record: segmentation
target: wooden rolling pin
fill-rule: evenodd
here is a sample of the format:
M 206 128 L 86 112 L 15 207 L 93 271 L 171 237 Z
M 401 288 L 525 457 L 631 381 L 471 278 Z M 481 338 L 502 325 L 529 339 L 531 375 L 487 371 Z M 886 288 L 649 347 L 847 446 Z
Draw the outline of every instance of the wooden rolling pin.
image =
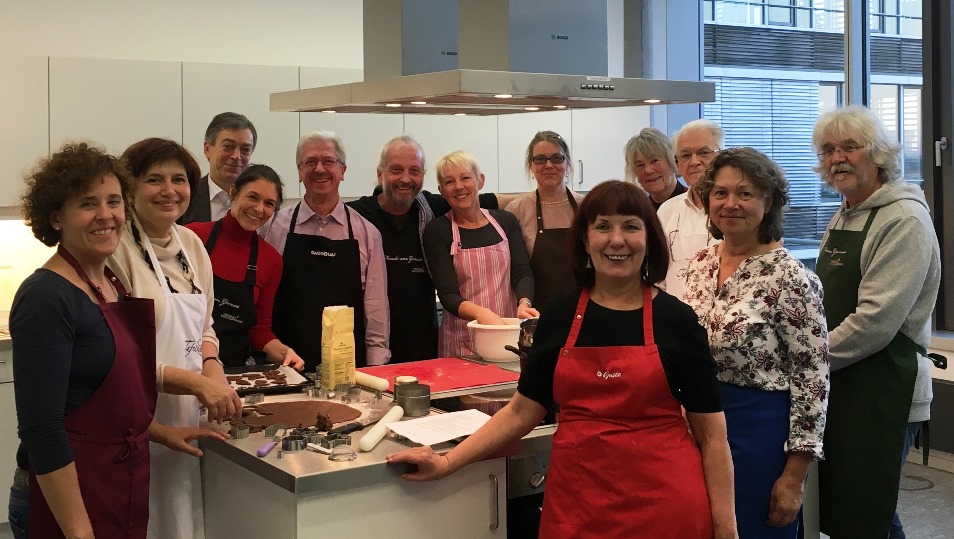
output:
M 389 390 L 389 382 L 385 379 L 364 373 L 360 371 L 355 371 L 355 384 L 374 390 L 385 391 Z
M 373 426 L 368 433 L 363 436 L 359 442 L 359 448 L 365 452 L 371 451 L 383 438 L 387 432 L 387 424 L 400 420 L 404 414 L 403 408 L 399 406 L 395 406 L 385 414 L 380 421 Z

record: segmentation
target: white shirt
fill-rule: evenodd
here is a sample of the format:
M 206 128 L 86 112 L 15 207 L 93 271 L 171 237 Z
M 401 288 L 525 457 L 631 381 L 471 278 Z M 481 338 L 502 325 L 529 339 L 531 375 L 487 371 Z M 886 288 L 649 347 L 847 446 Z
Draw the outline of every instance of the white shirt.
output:
M 207 180 L 209 184 L 210 208 L 211 221 L 217 221 L 223 218 L 230 208 L 231 202 L 226 191 L 222 190 L 209 176 Z
M 661 224 L 670 250 L 670 263 L 666 278 L 659 286 L 683 302 L 686 288 L 688 265 L 695 254 L 709 246 L 720 242 L 712 237 L 707 228 L 708 218 L 704 209 L 695 206 L 686 192 L 664 202 L 657 212 Z

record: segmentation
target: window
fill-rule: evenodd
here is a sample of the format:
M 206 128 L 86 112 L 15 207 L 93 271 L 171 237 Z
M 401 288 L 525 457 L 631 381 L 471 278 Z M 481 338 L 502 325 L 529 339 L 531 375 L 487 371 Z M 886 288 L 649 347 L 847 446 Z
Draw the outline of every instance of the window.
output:
M 842 83 L 820 83 L 819 88 L 819 115 L 836 109 L 842 105 Z

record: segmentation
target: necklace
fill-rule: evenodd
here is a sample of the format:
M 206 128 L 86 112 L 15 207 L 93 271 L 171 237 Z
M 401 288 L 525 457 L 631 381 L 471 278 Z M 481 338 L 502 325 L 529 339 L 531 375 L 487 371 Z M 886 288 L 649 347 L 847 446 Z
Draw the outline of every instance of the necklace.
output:
M 540 202 L 541 205 L 549 205 L 549 206 L 562 204 L 567 203 L 568 203 L 568 199 L 563 199 L 563 200 L 551 202 L 541 201 Z

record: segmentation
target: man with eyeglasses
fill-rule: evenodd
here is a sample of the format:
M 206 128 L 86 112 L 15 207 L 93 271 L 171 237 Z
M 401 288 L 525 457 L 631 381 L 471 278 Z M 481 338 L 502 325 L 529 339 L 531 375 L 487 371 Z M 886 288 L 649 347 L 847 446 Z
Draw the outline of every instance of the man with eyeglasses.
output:
M 210 164 L 209 174 L 201 178 L 196 185 L 192 186 L 189 206 L 177 223 L 184 225 L 193 222 L 201 222 L 216 221 L 224 217 L 230 207 L 229 192 L 236 179 L 249 165 L 251 156 L 257 143 L 257 132 L 251 121 L 243 115 L 232 112 L 224 112 L 215 116 L 207 128 L 203 145 L 204 153 Z
M 921 422 L 928 420 L 931 397 L 931 363 L 925 354 L 931 338 L 931 319 L 940 283 L 939 246 L 922 188 L 906 183 L 900 175 L 900 150 L 896 138 L 888 135 L 880 119 L 866 107 L 852 106 L 822 115 L 813 131 L 813 144 L 818 154 L 817 172 L 845 198 L 824 234 L 816 271 L 824 287 L 824 303 L 829 331 L 830 393 L 824 437 L 825 460 L 819 464 L 821 530 L 832 537 L 904 537 L 899 521 L 893 526 L 902 463 Z
M 718 242 L 709 233 L 703 203 L 693 188 L 724 144 L 724 130 L 714 122 L 704 119 L 697 119 L 686 124 L 672 137 L 676 153 L 676 164 L 681 176 L 688 186 L 688 191 L 669 199 L 660 206 L 657 213 L 668 241 L 671 259 L 666 278 L 661 285 L 670 294 L 682 300 L 686 287 L 686 272 L 691 258 L 700 250 Z
M 270 224 L 262 228 L 264 238 L 282 254 L 283 272 L 274 303 L 273 330 L 279 339 L 297 351 L 304 360 L 307 370 L 313 370 L 320 363 L 322 315 L 325 306 L 347 305 L 354 308 L 355 359 L 357 366 L 386 364 L 390 359 L 389 340 L 390 333 L 386 270 L 381 235 L 375 226 L 355 211 L 347 208 L 340 199 L 339 188 L 346 170 L 346 155 L 341 139 L 332 132 L 316 132 L 302 136 L 296 150 L 299 179 L 305 187 L 303 202 L 276 213 Z
M 434 217 L 446 214 L 450 207 L 441 195 L 422 190 L 426 168 L 423 148 L 413 137 L 402 135 L 389 140 L 383 147 L 377 169 L 378 184 L 373 194 L 347 203 L 376 227 L 380 233 L 387 267 L 388 297 L 390 312 L 390 346 L 392 363 L 437 358 L 438 330 L 435 288 L 424 259 L 421 237 L 424 228 Z M 479 194 L 481 207 L 491 209 L 498 209 L 498 196 L 493 194 Z M 506 201 L 512 197 L 502 196 Z

